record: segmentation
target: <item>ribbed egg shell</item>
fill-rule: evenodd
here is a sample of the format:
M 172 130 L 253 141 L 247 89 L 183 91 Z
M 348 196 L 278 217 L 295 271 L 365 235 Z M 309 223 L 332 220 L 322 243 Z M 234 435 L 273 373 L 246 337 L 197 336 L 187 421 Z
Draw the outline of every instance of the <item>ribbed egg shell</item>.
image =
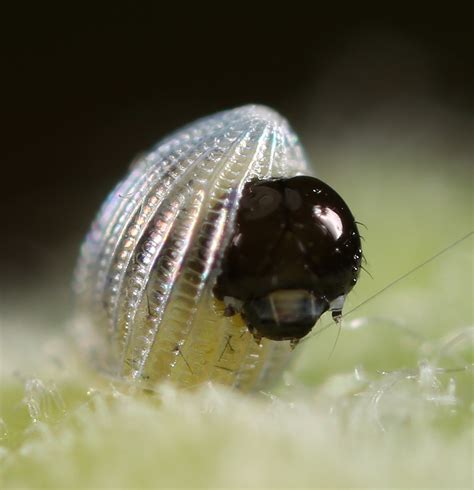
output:
M 75 279 L 78 310 L 75 323 L 79 341 L 88 355 L 101 370 L 117 378 L 151 387 L 158 381 L 168 379 L 182 386 L 193 386 L 206 381 L 219 382 L 246 390 L 260 388 L 277 376 L 284 367 L 291 351 L 289 342 L 264 339 L 260 345 L 253 338 L 239 315 L 228 317 L 223 316 L 224 306 L 213 297 L 212 291 L 224 250 L 231 237 L 243 187 L 248 180 L 310 174 L 300 144 L 285 119 L 269 108 L 251 105 L 220 113 L 197 121 L 172 134 L 134 162 L 128 174 L 107 198 L 83 244 Z

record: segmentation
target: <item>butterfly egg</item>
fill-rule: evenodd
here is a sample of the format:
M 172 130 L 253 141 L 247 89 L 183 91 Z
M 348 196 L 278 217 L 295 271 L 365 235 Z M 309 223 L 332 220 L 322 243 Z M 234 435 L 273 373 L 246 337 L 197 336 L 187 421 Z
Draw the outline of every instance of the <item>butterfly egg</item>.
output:
M 283 230 L 280 218 L 292 209 L 299 213 L 298 190 L 290 189 L 294 178 L 311 173 L 297 138 L 283 118 L 270 109 L 260 106 L 245 106 L 199 120 L 167 137 L 135 162 L 127 175 L 107 198 L 83 244 L 75 278 L 77 302 L 76 329 L 78 340 L 95 365 L 103 372 L 122 380 L 149 387 L 164 379 L 186 387 L 209 381 L 231 385 L 243 390 L 258 389 L 274 379 L 287 363 L 293 342 L 306 334 L 322 312 L 328 309 L 341 311 L 343 298 L 353 284 L 331 291 L 331 299 L 311 285 L 299 284 L 298 271 L 286 271 L 280 281 L 278 267 L 263 275 L 271 285 L 263 289 L 254 276 L 266 259 L 267 246 L 274 241 L 270 223 Z M 245 213 L 250 214 L 254 228 L 238 234 L 241 225 L 245 230 Z M 327 222 L 331 218 L 323 209 L 324 232 L 329 237 Z M 325 183 L 316 189 L 326 195 Z M 262 250 L 253 257 L 256 243 Z M 305 329 L 299 328 L 304 315 Z M 291 243 L 284 248 L 291 254 Z M 352 270 L 351 280 L 358 275 Z M 297 185 L 308 186 L 306 180 Z

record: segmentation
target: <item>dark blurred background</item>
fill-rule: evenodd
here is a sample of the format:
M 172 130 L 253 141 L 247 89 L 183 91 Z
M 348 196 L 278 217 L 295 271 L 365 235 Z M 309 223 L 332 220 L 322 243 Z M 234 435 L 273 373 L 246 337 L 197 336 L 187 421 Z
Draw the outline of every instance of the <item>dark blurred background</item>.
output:
M 412 126 L 436 132 L 436 144 L 456 152 L 469 152 L 473 87 L 472 54 L 472 3 L 459 1 L 446 4 L 439 2 L 384 3 L 354 7 L 352 2 L 274 3 L 258 13 L 256 4 L 222 2 L 214 11 L 207 11 L 198 3 L 192 7 L 185 3 L 123 9 L 114 4 L 81 11 L 68 6 L 61 9 L 22 5 L 2 18 L 5 54 L 2 58 L 4 135 L 2 166 L 3 222 L 0 282 L 28 288 L 38 278 L 63 276 L 65 285 L 69 279 L 80 241 L 104 197 L 126 170 L 131 159 L 173 129 L 203 115 L 251 102 L 267 104 L 282 112 L 302 136 L 303 143 L 312 148 L 329 144 L 337 146 L 347 135 L 348 128 L 363 127 L 381 121 L 402 138 L 413 138 Z M 434 141 L 421 138 L 420 144 Z

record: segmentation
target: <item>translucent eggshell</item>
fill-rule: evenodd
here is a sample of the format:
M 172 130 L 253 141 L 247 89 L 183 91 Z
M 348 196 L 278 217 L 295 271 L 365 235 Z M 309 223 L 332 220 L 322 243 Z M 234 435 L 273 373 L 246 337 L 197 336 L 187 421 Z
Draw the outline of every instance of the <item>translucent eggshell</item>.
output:
M 182 386 L 193 386 L 206 381 L 222 383 L 244 390 L 259 389 L 277 377 L 286 364 L 291 351 L 289 343 L 265 339 L 258 345 L 239 316 L 223 317 L 223 306 L 213 296 L 212 291 L 223 252 L 232 234 L 236 213 L 243 187 L 248 180 L 257 178 L 286 177 L 311 173 L 297 138 L 283 118 L 270 109 L 260 106 L 246 106 L 198 120 L 166 138 L 132 164 L 129 174 L 117 185 L 104 203 L 83 244 L 75 278 L 77 305 L 75 328 L 78 340 L 89 357 L 97 367 L 112 376 L 148 387 L 162 380 L 170 380 Z

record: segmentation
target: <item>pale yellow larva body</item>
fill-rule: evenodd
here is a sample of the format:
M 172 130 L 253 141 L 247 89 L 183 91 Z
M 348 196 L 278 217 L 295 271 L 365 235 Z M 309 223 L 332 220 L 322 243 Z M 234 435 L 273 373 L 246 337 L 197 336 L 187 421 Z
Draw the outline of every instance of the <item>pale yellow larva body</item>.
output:
M 243 187 L 248 180 L 256 178 L 286 177 L 311 173 L 297 139 L 285 120 L 272 110 L 259 106 L 245 106 L 197 121 L 168 137 L 134 163 L 129 173 L 110 195 L 104 204 L 83 245 L 75 279 L 77 298 L 76 332 L 85 352 L 99 369 L 119 379 L 151 388 L 159 381 L 168 380 L 186 388 L 208 381 L 222 383 L 247 391 L 261 388 L 277 376 L 287 363 L 291 350 L 289 342 L 264 339 L 259 346 L 239 316 L 224 317 L 223 306 L 213 296 L 212 291 L 223 252 L 232 234 L 235 217 Z

